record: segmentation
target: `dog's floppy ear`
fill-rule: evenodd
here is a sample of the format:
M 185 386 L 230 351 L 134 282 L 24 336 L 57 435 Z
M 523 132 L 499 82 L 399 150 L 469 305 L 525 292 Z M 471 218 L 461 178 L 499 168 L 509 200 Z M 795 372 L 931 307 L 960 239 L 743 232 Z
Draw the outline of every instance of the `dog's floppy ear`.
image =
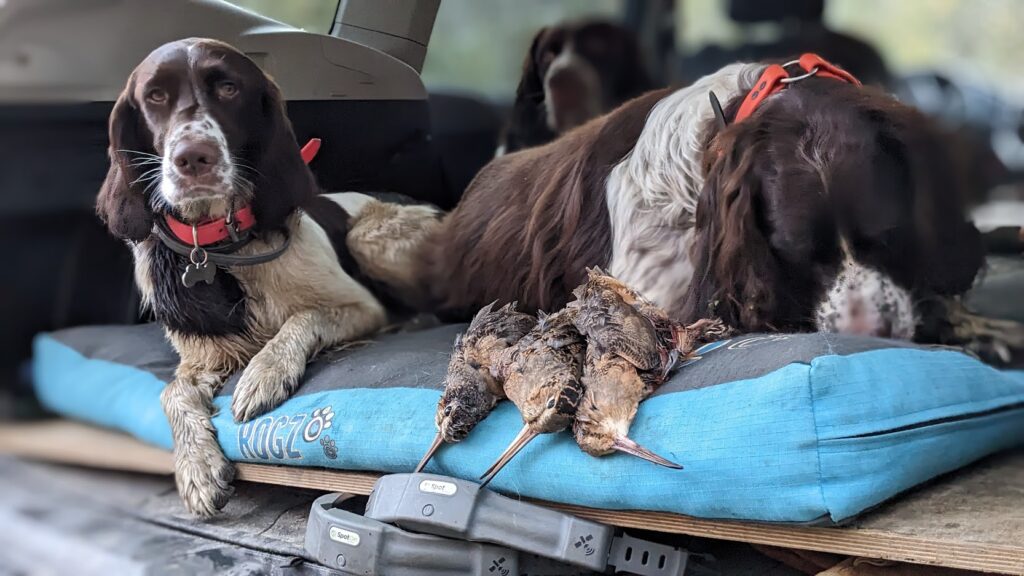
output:
M 263 230 L 281 228 L 288 216 L 315 196 L 317 189 L 315 180 L 310 170 L 302 159 L 291 124 L 287 116 L 284 100 L 279 88 L 268 75 L 262 74 L 263 90 L 260 103 L 263 125 L 262 137 L 255 141 L 256 175 L 257 181 L 254 192 L 253 207 L 258 226 Z
M 756 143 L 739 141 L 754 138 L 733 138 L 733 132 L 726 143 L 720 142 L 707 153 L 713 159 L 706 171 L 706 178 L 696 211 L 695 237 L 691 257 L 695 267 L 684 309 L 685 320 L 690 321 L 701 318 L 718 317 L 731 326 L 749 331 L 767 328 L 772 319 L 768 315 L 774 306 L 774 292 L 771 288 L 778 272 L 778 267 L 758 218 L 762 181 L 756 170 L 755 163 L 759 153 Z
M 96 204 L 97 213 L 113 235 L 120 238 L 138 241 L 146 238 L 150 233 L 153 219 L 145 191 L 146 185 L 140 178 L 143 171 L 137 166 L 145 160 L 145 154 L 153 154 L 152 140 L 140 117 L 140 112 L 132 99 L 133 81 L 129 80 L 128 85 L 116 101 L 109 119 L 109 146 L 108 153 L 110 164 L 106 178 L 101 187 Z
M 543 39 L 548 35 L 549 29 L 545 26 L 536 33 L 524 60 L 522 74 L 516 92 L 516 102 L 530 102 L 536 104 L 543 102 L 544 98 L 544 80 L 541 75 L 539 61 L 543 55 L 540 51 Z
M 909 111 L 884 128 L 882 133 L 883 143 L 889 139 L 887 148 L 907 170 L 913 195 L 913 212 L 915 235 L 918 287 L 930 292 L 946 295 L 962 294 L 970 288 L 984 261 L 984 249 L 981 234 L 967 217 L 964 175 L 957 172 L 947 140 L 932 122 L 916 111 Z
M 507 152 L 542 143 L 554 137 L 554 132 L 547 126 L 544 105 L 544 80 L 541 74 L 539 60 L 543 56 L 541 52 L 543 41 L 549 33 L 549 28 L 543 28 L 536 33 L 526 55 L 521 76 L 508 123 L 501 138 L 502 148 Z

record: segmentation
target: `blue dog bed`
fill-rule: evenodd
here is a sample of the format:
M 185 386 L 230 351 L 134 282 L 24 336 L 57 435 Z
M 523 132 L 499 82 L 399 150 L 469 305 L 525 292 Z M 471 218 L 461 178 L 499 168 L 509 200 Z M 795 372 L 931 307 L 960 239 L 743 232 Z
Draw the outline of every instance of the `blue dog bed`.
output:
M 601 508 L 665 511 L 703 517 L 782 522 L 841 522 L 913 486 L 994 452 L 1024 442 L 1024 371 L 998 371 L 956 351 L 867 338 L 805 334 L 801 335 L 750 335 L 708 345 L 640 408 L 631 433 L 638 442 L 686 467 L 681 471 L 667 469 L 621 454 L 596 459 L 581 453 L 568 433 L 548 435 L 533 442 L 496 477 L 492 486 L 505 493 Z M 241 426 L 232 421 L 229 402 L 237 374 L 214 402 L 220 411 L 214 420 L 224 452 L 234 461 L 406 473 L 414 467 L 435 435 L 434 412 L 452 341 L 463 326 L 446 326 L 423 331 L 387 336 L 357 349 L 325 353 L 309 366 L 305 382 L 294 397 L 274 411 Z M 33 373 L 41 402 L 58 413 L 131 433 L 147 442 L 170 449 L 172 436 L 158 400 L 162 388 L 172 376 L 177 359 L 156 325 L 75 328 L 37 337 Z M 427 470 L 470 479 L 478 477 L 516 434 L 522 423 L 516 409 L 506 401 L 462 443 L 442 448 Z

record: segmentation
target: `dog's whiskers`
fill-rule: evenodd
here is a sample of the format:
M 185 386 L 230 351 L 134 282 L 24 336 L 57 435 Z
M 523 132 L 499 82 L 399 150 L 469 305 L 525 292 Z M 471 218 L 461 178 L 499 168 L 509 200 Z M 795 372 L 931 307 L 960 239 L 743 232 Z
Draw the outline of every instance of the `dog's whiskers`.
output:
M 253 166 L 243 161 L 240 157 L 231 154 L 230 159 L 232 164 L 241 169 L 250 171 L 255 175 L 262 178 L 263 174 Z
M 231 182 L 232 186 L 250 196 L 255 192 L 255 186 L 253 182 L 241 175 L 236 174 L 232 176 Z
M 117 149 L 116 152 L 128 154 L 133 154 L 141 157 L 153 159 L 162 160 L 162 157 L 156 154 L 136 150 L 126 149 Z
M 151 178 L 149 182 L 144 189 L 144 194 L 150 194 L 155 188 L 158 185 L 162 182 L 162 178 L 160 174 L 158 174 Z M 162 199 L 162 196 L 159 197 Z
M 129 163 L 129 166 L 138 167 L 148 165 L 163 165 L 163 159 L 145 159 Z
M 129 186 L 142 182 L 154 179 L 159 177 L 162 171 L 162 167 L 157 167 L 146 171 L 141 175 L 130 183 Z

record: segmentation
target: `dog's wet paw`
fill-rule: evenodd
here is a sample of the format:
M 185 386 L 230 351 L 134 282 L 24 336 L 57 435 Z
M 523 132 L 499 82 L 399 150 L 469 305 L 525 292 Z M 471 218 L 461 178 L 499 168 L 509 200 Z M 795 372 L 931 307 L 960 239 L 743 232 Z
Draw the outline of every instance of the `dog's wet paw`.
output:
M 257 356 L 244 371 L 234 391 L 232 401 L 232 412 L 236 422 L 246 422 L 275 408 L 285 401 L 296 388 L 299 378 L 280 366 L 261 362 Z
M 233 492 L 232 482 L 235 472 L 233 464 L 224 457 L 219 450 L 212 452 L 207 450 L 176 459 L 176 485 L 187 510 L 194 515 L 201 517 L 211 517 L 224 507 Z

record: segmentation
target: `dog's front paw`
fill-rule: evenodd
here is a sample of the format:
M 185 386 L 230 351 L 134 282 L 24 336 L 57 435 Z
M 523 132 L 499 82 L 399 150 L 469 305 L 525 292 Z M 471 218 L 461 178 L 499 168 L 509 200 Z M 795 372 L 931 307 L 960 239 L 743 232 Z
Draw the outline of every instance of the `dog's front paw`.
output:
M 300 375 L 296 375 L 294 371 L 288 369 L 287 362 L 262 361 L 266 356 L 259 353 L 250 363 L 243 372 L 233 394 L 232 403 L 232 412 L 236 422 L 245 422 L 277 407 L 289 397 L 297 386 Z
M 194 515 L 202 517 L 211 517 L 224 507 L 233 492 L 231 484 L 235 474 L 234 466 L 218 449 L 198 449 L 176 458 L 175 477 L 177 488 L 187 510 Z

